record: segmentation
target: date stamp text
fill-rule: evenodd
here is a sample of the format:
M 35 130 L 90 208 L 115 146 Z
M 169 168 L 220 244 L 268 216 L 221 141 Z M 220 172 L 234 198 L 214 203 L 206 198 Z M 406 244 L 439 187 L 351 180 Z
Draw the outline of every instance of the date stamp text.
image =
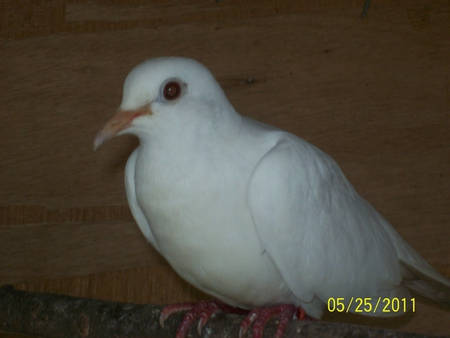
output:
M 377 311 L 383 313 L 393 313 L 406 312 L 410 309 L 415 313 L 415 298 L 407 299 L 409 298 L 385 298 L 381 297 L 375 298 L 367 297 L 365 298 L 353 297 L 347 301 L 345 298 L 329 298 L 327 304 L 329 312 L 337 312 L 346 313 L 350 312 L 359 313 L 376 313 Z

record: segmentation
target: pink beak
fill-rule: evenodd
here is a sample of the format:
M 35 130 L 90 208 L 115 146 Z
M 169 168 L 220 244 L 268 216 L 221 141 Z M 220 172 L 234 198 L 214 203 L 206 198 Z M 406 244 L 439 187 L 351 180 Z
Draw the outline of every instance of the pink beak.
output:
M 96 135 L 94 142 L 94 151 L 101 145 L 108 140 L 113 137 L 120 132 L 128 128 L 136 117 L 144 115 L 151 115 L 152 113 L 149 106 L 145 106 L 136 110 L 118 110 L 117 112 L 105 125 Z

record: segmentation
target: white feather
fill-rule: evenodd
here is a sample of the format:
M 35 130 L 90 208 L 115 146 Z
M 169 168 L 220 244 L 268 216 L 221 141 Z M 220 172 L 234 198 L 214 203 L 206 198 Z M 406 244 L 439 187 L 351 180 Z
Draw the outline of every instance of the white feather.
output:
M 138 135 L 141 144 L 131 155 L 126 168 L 127 195 L 132 212 L 143 234 L 183 278 L 200 289 L 230 304 L 246 308 L 283 303 L 293 303 L 302 307 L 313 317 L 320 317 L 329 298 L 344 298 L 347 303 L 353 297 L 370 297 L 373 305 L 382 297 L 410 298 L 408 288 L 444 305 L 449 305 L 450 281 L 440 275 L 410 246 L 406 244 L 390 224 L 365 200 L 356 192 L 332 158 L 307 142 L 293 135 L 241 116 L 233 108 L 212 75 L 204 66 L 191 59 L 170 57 L 149 60 L 133 69 L 125 83 L 121 110 L 134 110 L 149 105 L 152 114 L 137 117 L 123 132 Z M 178 99 L 170 102 L 163 97 L 163 85 L 172 79 L 181 83 L 184 90 Z M 383 313 L 380 307 L 374 315 L 394 315 L 399 313 Z

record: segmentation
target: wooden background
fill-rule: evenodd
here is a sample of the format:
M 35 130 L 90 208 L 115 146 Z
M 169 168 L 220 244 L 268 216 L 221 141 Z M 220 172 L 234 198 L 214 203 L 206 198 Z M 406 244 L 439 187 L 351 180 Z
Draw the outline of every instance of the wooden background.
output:
M 128 210 L 123 181 L 124 164 L 138 140 L 128 136 L 116 138 L 94 153 L 92 142 L 96 133 L 120 104 L 123 80 L 135 65 L 151 57 L 170 55 L 193 57 L 211 69 L 239 112 L 297 134 L 329 153 L 338 161 L 353 184 L 438 271 L 450 278 L 450 1 L 416 1 L 373 0 L 365 20 L 360 17 L 365 0 L 301 0 L 224 0 L 154 1 L 134 0 L 72 0 L 32 1 L 0 0 L 1 29 L 0 38 L 0 284 L 11 283 L 18 288 L 141 303 L 151 302 L 160 304 L 206 297 L 179 279 L 162 258 L 158 257 L 140 234 Z M 427 334 L 450 334 L 450 312 L 420 301 L 416 312 L 395 319 L 381 320 L 349 315 L 327 314 L 325 320 L 353 322 Z

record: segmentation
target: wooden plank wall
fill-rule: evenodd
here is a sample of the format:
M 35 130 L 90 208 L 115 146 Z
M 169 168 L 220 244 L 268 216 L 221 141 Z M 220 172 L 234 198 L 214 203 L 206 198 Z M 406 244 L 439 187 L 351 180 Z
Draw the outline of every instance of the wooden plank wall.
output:
M 138 141 L 131 136 L 114 139 L 95 153 L 92 148 L 93 136 L 120 104 L 123 80 L 132 67 L 148 58 L 165 55 L 189 56 L 199 60 L 212 70 L 239 112 L 294 133 L 312 142 L 333 156 L 355 186 L 438 271 L 450 278 L 450 1 L 400 0 L 372 1 L 367 18 L 360 18 L 364 1 L 226 0 L 151 1 L 135 0 L 43 0 L 29 1 L 1 0 L 0 65 L 0 150 L 0 284 L 12 283 L 20 289 L 45 291 L 123 301 L 165 303 L 206 297 L 179 279 L 168 266 L 143 239 L 133 221 L 127 205 L 123 182 L 124 164 Z M 429 334 L 450 334 L 450 312 L 420 301 L 416 313 L 389 320 L 376 320 L 353 316 L 327 315 L 324 320 L 355 322 Z

